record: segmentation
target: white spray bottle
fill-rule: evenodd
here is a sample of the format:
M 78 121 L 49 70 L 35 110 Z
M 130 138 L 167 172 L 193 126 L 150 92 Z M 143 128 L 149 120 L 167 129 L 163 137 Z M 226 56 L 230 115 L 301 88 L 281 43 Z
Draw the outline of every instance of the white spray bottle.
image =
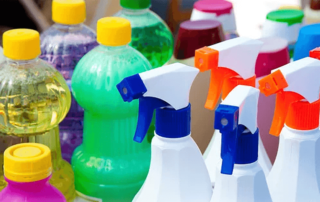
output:
M 239 36 L 238 38 L 232 39 L 207 47 L 196 50 L 195 57 L 195 65 L 202 72 L 209 70 L 211 70 L 211 80 L 207 100 L 205 106 L 208 109 L 213 110 L 218 103 L 221 93 L 222 95 L 222 100 L 225 99 L 231 90 L 238 85 L 245 85 L 255 87 L 255 65 L 259 52 L 259 51 L 263 44 L 261 41 Z M 220 132 L 216 130 L 204 154 L 205 162 L 209 172 L 213 187 L 216 179 L 216 168 L 221 162 L 220 154 L 221 148 L 221 136 Z M 259 140 L 259 158 L 258 160 L 266 176 L 268 175 L 271 168 L 271 163 L 262 142 Z
M 264 173 L 258 161 L 259 131 L 257 127 L 257 107 L 259 95 L 259 90 L 249 86 L 238 85 L 240 86 L 235 87 L 218 107 L 215 112 L 215 129 L 218 129 L 222 135 L 221 153 L 222 163 L 217 170 L 222 172 L 217 172 L 215 187 L 211 202 L 272 202 Z
M 266 95 L 277 94 L 275 111 L 272 125 L 269 133 L 278 137 L 280 133 L 280 141 L 277 156 L 273 167 L 267 179 L 271 195 L 274 202 L 320 202 L 320 141 L 319 118 L 319 108 L 320 104 L 319 95 L 320 81 L 319 77 L 320 73 L 320 61 L 313 58 L 307 57 L 281 67 L 275 70 L 269 75 L 259 81 L 261 92 Z
M 176 63 L 125 78 L 117 87 L 124 101 L 130 102 L 134 99 L 139 99 L 139 118 L 134 140 L 141 143 L 146 134 L 153 116 L 154 110 L 156 111 L 155 125 L 156 129 L 152 142 L 151 163 L 148 175 L 142 187 L 133 200 L 135 202 L 209 202 L 212 195 L 212 189 L 208 172 L 200 151 L 190 134 L 190 126 L 191 108 L 189 102 L 189 94 L 192 83 L 199 71 L 198 69 L 177 63 Z

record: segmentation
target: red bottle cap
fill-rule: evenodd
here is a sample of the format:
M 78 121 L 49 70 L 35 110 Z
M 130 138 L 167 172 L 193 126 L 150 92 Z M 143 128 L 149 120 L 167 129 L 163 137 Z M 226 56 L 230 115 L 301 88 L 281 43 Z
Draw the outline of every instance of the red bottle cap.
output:
M 199 0 L 194 4 L 193 8 L 200 11 L 208 13 L 215 13 L 217 16 L 225 14 L 230 14 L 233 7 L 232 3 L 227 1 L 221 0 Z
M 195 50 L 200 48 L 218 43 L 225 40 L 224 35 L 220 21 L 210 20 L 199 20 L 197 21 L 186 21 L 180 24 L 180 26 L 175 44 L 174 53 L 174 57 L 177 59 L 186 59 L 195 56 Z
M 290 62 L 290 58 L 288 50 L 288 42 L 284 39 L 276 37 L 270 37 L 266 38 L 263 38 L 258 40 L 265 42 L 261 49 L 257 59 L 255 69 L 255 73 L 257 78 L 260 77 L 270 74 L 272 70 L 280 67 L 289 63 Z

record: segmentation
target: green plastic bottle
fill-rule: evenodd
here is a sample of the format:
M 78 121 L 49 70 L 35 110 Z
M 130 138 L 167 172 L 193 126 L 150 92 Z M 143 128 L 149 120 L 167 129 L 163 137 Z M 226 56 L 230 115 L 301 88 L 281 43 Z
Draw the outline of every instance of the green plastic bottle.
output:
M 160 67 L 167 63 L 171 59 L 173 52 L 173 47 L 174 43 L 172 34 L 170 30 L 163 20 L 149 9 L 151 5 L 151 0 L 120 0 L 120 3 L 123 9 L 115 15 L 121 17 L 128 19 L 131 23 L 132 29 L 132 42 L 129 44 L 140 52 L 148 59 L 154 69 L 155 68 Z
M 131 31 L 130 22 L 125 19 L 117 17 L 107 17 L 99 20 L 97 26 L 97 40 L 100 45 L 89 52 L 80 60 L 75 69 L 72 79 L 72 89 L 74 97 L 80 106 L 84 108 L 84 124 L 83 143 L 77 148 L 73 154 L 71 162 L 75 173 L 75 184 L 78 194 L 84 198 L 95 201 L 112 202 L 131 202 L 135 195 L 141 187 L 147 175 L 150 163 L 151 153 L 151 147 L 149 142 L 145 140 L 142 144 L 137 144 L 132 141 L 135 131 L 138 115 L 138 102 L 133 102 L 129 105 L 123 102 L 116 86 L 122 79 L 128 76 L 150 70 L 151 66 L 147 59 L 140 53 L 128 45 L 131 39 Z

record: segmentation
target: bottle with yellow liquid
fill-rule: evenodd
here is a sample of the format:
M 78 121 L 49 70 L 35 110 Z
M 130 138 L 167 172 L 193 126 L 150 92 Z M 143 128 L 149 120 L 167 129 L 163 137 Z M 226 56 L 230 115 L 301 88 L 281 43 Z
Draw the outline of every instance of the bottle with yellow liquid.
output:
M 75 198 L 74 178 L 74 174 L 70 165 L 62 159 L 60 146 L 58 125 L 65 117 L 70 107 L 71 101 L 71 97 L 69 89 L 62 75 L 54 68 L 46 62 L 38 58 L 40 54 L 40 38 L 38 32 L 30 29 L 16 29 L 7 31 L 3 35 L 3 52 L 6 60 L 0 64 L 0 177 L 0 191 L 7 185 L 3 177 L 3 154 L 5 149 L 12 145 L 29 142 L 41 143 L 48 146 L 51 151 L 53 171 L 50 183 L 61 191 L 69 202 Z

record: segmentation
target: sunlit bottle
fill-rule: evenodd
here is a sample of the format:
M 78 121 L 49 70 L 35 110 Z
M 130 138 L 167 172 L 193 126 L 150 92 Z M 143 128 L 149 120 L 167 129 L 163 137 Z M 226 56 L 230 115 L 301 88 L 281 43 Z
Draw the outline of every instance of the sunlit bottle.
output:
M 72 200 L 75 196 L 74 183 L 74 175 L 71 167 L 67 162 L 62 159 L 59 138 L 59 131 L 57 126 L 65 117 L 70 107 L 71 97 L 69 89 L 63 77 L 59 72 L 46 62 L 38 58 L 40 54 L 40 38 L 38 32 L 30 29 L 15 29 L 3 33 L 3 44 L 5 61 L 0 64 L 0 177 L 0 189 L 4 188 L 6 184 L 3 178 L 3 153 L 6 148 L 17 143 L 28 142 L 32 142 L 41 143 L 48 146 L 51 150 L 53 170 L 52 177 L 49 182 L 60 190 L 64 194 L 68 201 Z

